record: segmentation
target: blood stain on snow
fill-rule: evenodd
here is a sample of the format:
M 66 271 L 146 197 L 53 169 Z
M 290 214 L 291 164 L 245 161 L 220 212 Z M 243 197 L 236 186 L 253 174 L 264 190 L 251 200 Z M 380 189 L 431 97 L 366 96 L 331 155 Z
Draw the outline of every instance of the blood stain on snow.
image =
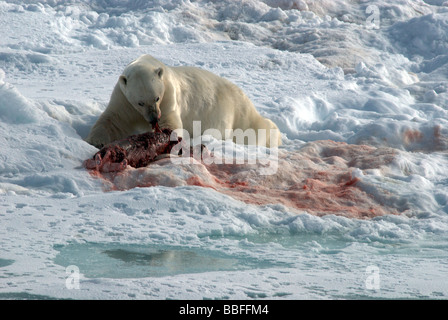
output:
M 218 190 L 244 202 L 259 205 L 278 203 L 282 204 L 299 212 L 304 211 L 321 216 L 328 214 L 333 214 L 357 218 L 367 218 L 396 212 L 395 210 L 384 207 L 371 196 L 357 186 L 360 179 L 352 176 L 351 170 L 347 163 L 355 163 L 366 169 L 377 168 L 391 161 L 391 151 L 382 154 L 375 149 L 368 149 L 364 147 L 344 145 L 343 147 L 352 150 L 342 151 L 340 143 L 332 146 L 333 142 L 318 142 L 313 146 L 324 147 L 317 154 L 309 152 L 313 144 L 308 145 L 309 150 L 303 150 L 286 156 L 279 159 L 279 168 L 276 174 L 264 177 L 257 174 L 255 170 L 235 172 L 229 165 L 216 165 L 207 167 L 210 173 L 220 178 L 221 186 Z M 346 156 L 351 153 L 352 158 Z
M 298 213 L 305 212 L 320 216 L 331 214 L 354 218 L 370 218 L 381 215 L 398 213 L 397 209 L 385 206 L 362 188 L 362 178 L 353 176 L 353 171 L 357 169 L 361 170 L 374 169 L 385 170 L 395 157 L 395 151 L 390 148 L 379 148 L 363 145 L 350 145 L 345 143 L 326 140 L 309 143 L 297 151 L 279 150 L 277 171 L 270 175 L 261 175 L 260 170 L 264 167 L 259 164 L 206 164 L 193 160 L 192 163 L 182 164 L 176 159 L 161 159 L 144 168 L 127 168 L 124 172 L 96 174 L 106 180 L 105 189 L 110 190 L 125 190 L 137 187 L 164 186 L 197 186 L 211 188 L 246 203 L 258 205 L 281 204 Z
M 430 129 L 425 131 L 425 135 L 422 131 L 415 129 L 407 129 L 403 131 L 402 136 L 403 143 L 407 150 L 417 151 L 421 152 L 425 152 L 446 151 L 448 148 L 448 140 L 447 136 L 442 133 L 443 128 L 439 125 L 435 125 L 431 131 Z
M 421 131 L 417 130 L 407 129 L 409 130 L 404 131 L 403 136 L 403 140 L 405 145 L 408 145 L 412 143 L 419 142 L 423 139 L 423 134 Z

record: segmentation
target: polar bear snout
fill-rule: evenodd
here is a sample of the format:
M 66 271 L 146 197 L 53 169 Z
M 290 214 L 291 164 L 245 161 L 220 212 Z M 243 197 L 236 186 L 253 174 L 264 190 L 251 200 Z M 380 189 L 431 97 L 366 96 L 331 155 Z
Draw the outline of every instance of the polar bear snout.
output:
M 150 106 L 148 107 L 144 106 L 143 108 L 143 112 L 142 114 L 146 121 L 153 125 L 154 125 L 157 123 L 161 116 L 161 112 L 159 107 L 156 105 L 152 106 Z M 140 102 L 139 105 L 140 107 Z
M 158 98 L 150 102 L 150 103 L 145 100 L 139 100 L 133 103 L 132 104 L 135 109 L 143 116 L 146 121 L 152 124 L 154 124 L 160 119 L 161 115 L 161 111 L 158 103 L 159 99 Z

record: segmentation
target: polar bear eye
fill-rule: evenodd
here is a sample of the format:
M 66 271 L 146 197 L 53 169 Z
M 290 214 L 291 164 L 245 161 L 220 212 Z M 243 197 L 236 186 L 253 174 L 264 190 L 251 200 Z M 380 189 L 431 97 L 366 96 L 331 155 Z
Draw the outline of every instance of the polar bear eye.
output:
M 155 98 L 155 102 L 157 102 L 161 99 L 158 97 L 157 97 Z
M 146 104 L 143 102 L 139 102 L 138 105 L 142 107 Z

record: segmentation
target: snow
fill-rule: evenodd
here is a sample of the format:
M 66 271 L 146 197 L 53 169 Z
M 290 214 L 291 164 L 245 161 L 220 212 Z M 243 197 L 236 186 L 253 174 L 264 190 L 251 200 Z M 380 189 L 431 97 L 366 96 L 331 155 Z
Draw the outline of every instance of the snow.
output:
M 448 8 L 444 1 L 322 1 L 300 0 L 183 1 L 169 0 L 145 1 L 42 1 L 12 0 L 0 2 L 0 297 L 6 299 L 38 298 L 77 299 L 336 299 L 380 298 L 446 299 L 448 295 L 447 249 L 448 245 L 448 131 L 447 26 Z M 207 69 L 236 83 L 248 94 L 261 114 L 273 120 L 282 131 L 284 145 L 279 148 L 279 165 L 274 176 L 257 174 L 259 167 L 251 165 L 236 170 L 231 164 L 176 163 L 169 160 L 114 176 L 93 176 L 81 164 L 98 150 L 82 140 L 105 107 L 121 70 L 133 59 L 148 52 L 170 66 L 192 65 Z M 248 154 L 256 157 L 266 155 L 262 149 L 246 149 L 210 138 L 204 139 L 216 157 Z M 370 279 L 367 270 L 379 270 L 380 286 L 372 289 L 366 282 Z M 378 8 L 379 20 L 368 26 L 370 4 Z M 78 288 L 66 283 L 79 275 Z M 80 275 L 71 273 L 69 266 L 77 266 Z M 334 191 L 344 185 L 345 194 Z

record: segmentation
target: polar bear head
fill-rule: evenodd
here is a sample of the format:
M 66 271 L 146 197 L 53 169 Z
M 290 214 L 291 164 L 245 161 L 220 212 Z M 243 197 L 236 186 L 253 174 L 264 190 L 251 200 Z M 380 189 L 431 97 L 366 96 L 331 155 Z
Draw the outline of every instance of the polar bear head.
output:
M 164 71 L 164 66 L 156 66 L 149 64 L 136 62 L 138 63 L 131 63 L 124 71 L 119 79 L 119 83 L 121 90 L 129 102 L 150 124 L 155 125 L 161 116 L 160 104 L 163 98 L 165 90 L 165 87 L 163 79 Z

